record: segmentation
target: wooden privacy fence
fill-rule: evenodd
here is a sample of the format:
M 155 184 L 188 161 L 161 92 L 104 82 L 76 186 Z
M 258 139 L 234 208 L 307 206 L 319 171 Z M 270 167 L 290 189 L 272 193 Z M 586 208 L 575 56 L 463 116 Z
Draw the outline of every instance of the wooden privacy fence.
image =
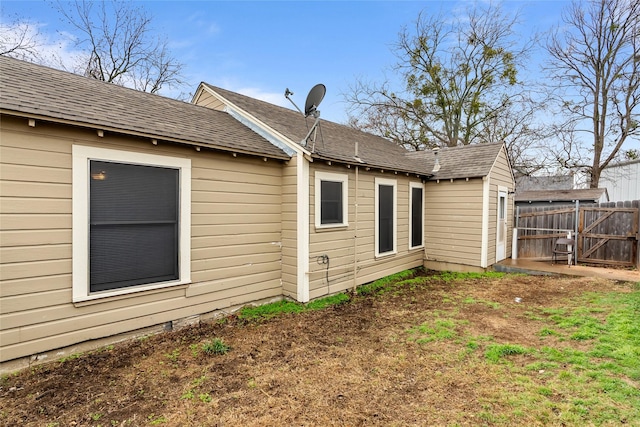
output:
M 553 248 L 557 238 L 570 236 L 576 240 L 577 261 L 581 262 L 625 266 L 640 266 L 638 246 L 640 201 L 581 205 L 578 201 L 574 205 L 546 207 L 517 207 L 515 223 L 517 230 L 517 257 L 551 261 Z

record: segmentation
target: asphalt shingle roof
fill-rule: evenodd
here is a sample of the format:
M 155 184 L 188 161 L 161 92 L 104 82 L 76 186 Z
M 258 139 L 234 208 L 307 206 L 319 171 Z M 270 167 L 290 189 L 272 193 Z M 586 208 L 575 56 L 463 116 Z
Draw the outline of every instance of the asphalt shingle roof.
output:
M 449 148 L 445 148 L 438 150 L 438 161 L 440 165 L 440 169 L 434 173 L 430 180 L 446 179 L 474 178 L 487 176 L 490 172 L 503 145 L 499 143 L 476 144 Z M 421 159 L 424 163 L 428 171 L 433 171 L 435 164 L 435 153 L 431 150 L 421 151 L 407 153 L 407 157 L 417 158 Z
M 409 157 L 405 149 L 384 138 L 354 129 L 350 127 L 321 119 L 317 135 L 313 156 L 322 159 L 397 171 L 414 173 L 429 176 L 431 170 L 423 164 L 422 159 Z M 315 120 L 312 116 L 305 120 L 304 116 L 295 110 L 282 107 L 226 90 L 203 82 L 210 89 L 237 107 L 243 110 L 292 141 L 299 144 L 304 139 Z M 358 156 L 363 164 L 354 159 L 356 141 L 358 145 Z M 310 145 L 306 148 L 311 149 Z
M 0 109 L 5 113 L 63 122 L 175 142 L 199 145 L 212 148 L 279 159 L 289 159 L 288 155 L 226 113 L 160 96 L 134 90 L 54 69 L 2 56 L 0 60 Z
M 596 188 L 594 189 L 580 189 L 558 190 L 536 190 L 524 191 L 515 195 L 515 201 L 572 201 L 576 200 L 591 201 L 597 201 L 607 190 L 603 188 Z

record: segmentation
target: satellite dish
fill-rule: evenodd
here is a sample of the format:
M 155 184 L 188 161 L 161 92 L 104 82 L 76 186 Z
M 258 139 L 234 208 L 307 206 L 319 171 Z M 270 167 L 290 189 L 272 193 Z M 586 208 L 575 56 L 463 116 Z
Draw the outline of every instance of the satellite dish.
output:
M 313 142 L 312 153 L 315 148 L 315 136 L 320 120 L 320 112 L 316 109 L 322 101 L 326 93 L 326 88 L 324 84 L 316 84 L 310 91 L 307 97 L 305 105 L 305 109 L 303 114 L 306 122 L 306 118 L 311 115 L 315 118 L 315 122 L 304 138 L 299 144 L 306 147 L 311 136 Z M 294 106 L 301 114 L 302 112 L 289 96 L 294 94 L 287 88 L 284 95 Z
M 322 101 L 326 93 L 326 88 L 324 84 L 316 84 L 310 91 L 307 97 L 305 105 L 305 109 L 304 113 L 305 117 L 316 114 L 317 108 Z

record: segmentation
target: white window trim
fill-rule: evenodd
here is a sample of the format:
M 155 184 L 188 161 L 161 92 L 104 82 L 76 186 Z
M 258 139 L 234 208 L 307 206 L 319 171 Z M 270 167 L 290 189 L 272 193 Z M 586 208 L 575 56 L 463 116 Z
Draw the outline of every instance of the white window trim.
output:
M 113 296 L 168 287 L 190 283 L 191 257 L 191 159 L 92 147 L 75 145 L 72 147 L 73 165 L 72 185 L 73 189 L 73 248 L 72 285 L 73 291 L 72 298 L 73 302 L 88 301 Z M 93 293 L 89 293 L 89 226 L 88 222 L 89 206 L 89 160 L 113 161 L 128 164 L 167 167 L 179 169 L 180 197 L 179 279 L 174 281 L 148 284 L 119 289 Z
M 316 229 L 342 228 L 348 226 L 348 175 L 335 173 L 316 171 L 315 174 L 315 225 Z M 321 182 L 323 181 L 342 182 L 342 196 L 343 218 L 343 223 L 321 224 Z
M 409 206 L 408 210 L 409 214 L 409 234 L 408 239 L 409 249 L 411 250 L 424 247 L 425 213 L 425 191 L 423 183 L 409 182 Z M 413 195 L 412 188 L 420 188 L 422 191 L 422 205 L 421 203 L 422 210 L 421 214 L 422 222 L 421 243 L 416 246 L 412 246 L 413 222 L 412 210 L 413 202 Z
M 375 244 L 375 257 L 377 258 L 389 256 L 397 254 L 397 230 L 398 226 L 397 221 L 397 181 L 392 179 L 380 178 L 375 177 L 375 183 L 375 230 L 374 234 Z M 388 252 L 380 253 L 379 250 L 379 185 L 392 186 L 393 188 L 393 250 Z

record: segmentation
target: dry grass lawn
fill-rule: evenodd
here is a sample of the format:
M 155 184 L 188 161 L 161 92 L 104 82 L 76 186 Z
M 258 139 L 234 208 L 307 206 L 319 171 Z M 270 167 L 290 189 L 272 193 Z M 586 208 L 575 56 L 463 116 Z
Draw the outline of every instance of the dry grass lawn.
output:
M 418 272 L 416 277 L 404 277 L 324 309 L 282 314 L 266 320 L 249 320 L 240 316 L 136 340 L 44 365 L 3 378 L 0 384 L 0 424 L 4 426 L 199 426 L 331 426 L 528 425 L 640 425 L 640 366 L 616 357 L 613 349 L 599 351 L 614 313 L 625 313 L 640 324 L 640 288 L 637 284 L 619 283 L 596 279 L 505 275 L 463 276 Z M 621 337 L 630 352 L 640 352 L 640 342 Z M 628 299 L 638 307 L 625 306 Z M 565 325 L 562 319 L 577 319 Z

